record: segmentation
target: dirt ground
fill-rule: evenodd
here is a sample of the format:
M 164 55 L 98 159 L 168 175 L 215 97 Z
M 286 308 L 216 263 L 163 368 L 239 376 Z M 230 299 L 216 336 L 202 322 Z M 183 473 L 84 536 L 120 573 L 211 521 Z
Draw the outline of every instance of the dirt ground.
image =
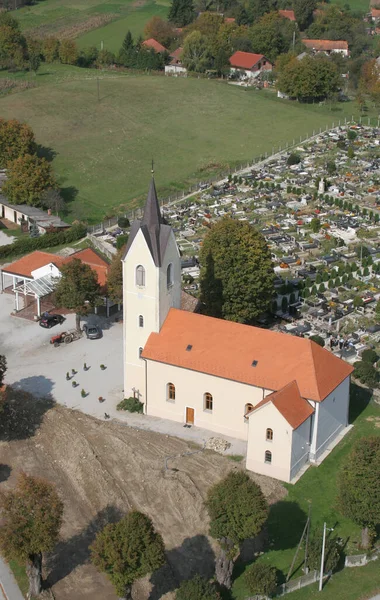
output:
M 65 507 L 61 539 L 52 555 L 45 559 L 45 574 L 57 600 L 115 600 L 117 596 L 107 578 L 96 571 L 89 562 L 89 547 L 99 527 L 118 518 L 133 507 L 145 512 L 152 518 L 156 528 L 163 536 L 167 551 L 168 564 L 151 577 L 134 585 L 134 600 L 169 599 L 181 579 L 189 577 L 198 572 L 211 577 L 213 570 L 215 544 L 207 535 L 208 522 L 203 503 L 208 488 L 231 470 L 242 467 L 225 458 L 210 451 L 203 451 L 178 439 L 161 434 L 134 429 L 116 421 L 105 422 L 53 403 L 50 399 L 37 399 L 27 393 L 17 392 L 17 397 L 11 393 L 11 402 L 0 420 L 0 461 L 2 465 L 0 489 L 6 489 L 13 486 L 20 471 L 43 477 L 55 483 L 64 501 Z M 280 482 L 254 475 L 271 503 L 284 496 L 286 492 Z M 175 457 L 167 461 L 167 471 L 165 467 L 165 457 Z

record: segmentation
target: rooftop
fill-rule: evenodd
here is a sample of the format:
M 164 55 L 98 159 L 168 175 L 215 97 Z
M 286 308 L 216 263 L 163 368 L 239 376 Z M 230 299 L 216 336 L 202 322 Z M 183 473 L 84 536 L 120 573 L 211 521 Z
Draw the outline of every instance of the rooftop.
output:
M 339 40 L 335 41 L 331 40 L 311 39 L 302 39 L 302 43 L 308 48 L 315 50 L 327 51 L 330 50 L 348 50 L 348 42 L 343 40 Z
M 156 40 L 153 38 L 148 38 L 150 39 L 144 41 L 142 45 L 150 49 L 154 49 L 156 51 L 155 52 L 159 53 L 167 51 L 167 49 L 161 44 Z
M 265 58 L 264 55 L 240 51 L 236 51 L 229 59 L 231 66 L 236 67 L 249 69 L 255 66 L 261 59 Z
M 269 390 L 277 391 L 296 379 L 302 397 L 321 402 L 353 371 L 352 367 L 309 339 L 295 337 L 285 334 L 213 318 L 171 308 L 160 332 L 151 334 L 143 351 L 144 358 L 244 383 Z M 188 345 L 192 346 L 191 352 L 185 352 Z
M 290 425 L 293 429 L 297 429 L 306 419 L 314 413 L 314 409 L 305 399 L 301 397 L 297 382 L 294 380 L 283 388 L 267 396 L 252 409 L 247 415 L 248 416 L 263 406 L 267 405 L 271 402 Z
M 292 21 L 296 21 L 295 15 L 293 10 L 280 10 L 278 11 L 279 15 Z
M 0 195 L 0 204 L 8 207 L 28 217 L 37 223 L 42 227 L 47 227 L 51 226 L 57 228 L 66 228 L 70 227 L 70 225 L 61 220 L 59 216 L 53 215 L 43 211 L 41 209 L 31 206 L 23 204 L 14 205 L 9 202 L 4 196 Z

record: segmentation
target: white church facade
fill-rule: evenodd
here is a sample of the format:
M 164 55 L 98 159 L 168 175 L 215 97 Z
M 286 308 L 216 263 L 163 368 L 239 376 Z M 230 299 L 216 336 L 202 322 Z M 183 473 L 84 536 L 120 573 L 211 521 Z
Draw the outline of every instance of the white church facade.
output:
M 173 231 L 162 220 L 153 177 L 142 220 L 133 223 L 123 261 L 124 329 L 124 397 L 135 396 L 143 402 L 146 414 L 209 430 L 216 433 L 247 441 L 246 469 L 290 482 L 307 462 L 315 462 L 348 424 L 350 378 L 352 367 L 310 340 L 201 315 L 181 309 L 181 268 L 180 257 Z

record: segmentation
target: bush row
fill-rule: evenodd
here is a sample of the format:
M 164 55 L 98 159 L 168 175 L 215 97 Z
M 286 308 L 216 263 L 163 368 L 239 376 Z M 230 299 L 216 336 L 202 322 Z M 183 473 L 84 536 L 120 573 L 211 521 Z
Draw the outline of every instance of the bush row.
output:
M 87 231 L 86 227 L 81 224 L 74 225 L 68 230 L 56 233 L 47 233 L 39 237 L 21 237 L 11 244 L 0 246 L 0 258 L 5 258 L 13 255 L 24 254 L 30 252 L 73 242 L 80 239 L 86 235 Z

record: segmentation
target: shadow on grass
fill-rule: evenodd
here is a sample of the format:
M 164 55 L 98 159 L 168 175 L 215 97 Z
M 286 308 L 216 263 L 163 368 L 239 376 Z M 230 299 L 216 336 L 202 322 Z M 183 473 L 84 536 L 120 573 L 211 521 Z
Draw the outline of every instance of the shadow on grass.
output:
M 10 466 L 5 464 L 0 464 L 0 483 L 1 483 L 7 480 L 10 476 L 12 470 Z
M 51 163 L 56 156 L 57 156 L 57 152 L 53 149 L 49 147 L 44 146 L 38 143 L 36 153 L 39 158 L 43 158 L 47 161 Z
M 351 382 L 350 395 L 349 421 L 352 425 L 369 404 L 372 398 L 373 393 L 370 389 L 362 387 L 355 383 Z
M 13 385 L 7 387 L 5 403 L 0 422 L 0 440 L 9 441 L 26 439 L 35 435 L 43 420 L 45 413 L 55 405 L 55 401 L 50 395 L 52 388 L 52 382 L 42 376 L 36 376 L 23 379 Z M 43 397 L 38 397 L 24 390 L 29 388 Z
M 152 574 L 150 581 L 153 585 L 152 593 L 149 596 L 149 600 L 158 600 L 163 597 L 166 593 L 173 591 L 178 587 L 181 581 L 189 579 L 198 574 L 208 579 L 213 578 L 215 567 L 215 556 L 213 551 L 206 536 L 202 535 L 198 535 L 191 538 L 186 538 L 180 547 L 171 550 L 167 552 L 167 563 L 160 569 Z
M 267 524 L 269 537 L 269 549 L 277 551 L 293 548 L 298 544 L 307 520 L 307 515 L 300 507 L 298 503 L 293 501 L 279 501 L 270 507 L 269 515 Z
M 107 523 L 115 523 L 123 517 L 123 513 L 117 508 L 110 505 L 101 510 L 89 523 L 86 528 L 66 541 L 59 542 L 55 548 L 54 551 L 47 561 L 47 569 L 49 572 L 46 582 L 47 587 L 51 587 L 70 574 L 75 568 L 88 562 L 90 558 L 90 551 L 89 547 L 95 539 L 97 532 L 103 528 Z

